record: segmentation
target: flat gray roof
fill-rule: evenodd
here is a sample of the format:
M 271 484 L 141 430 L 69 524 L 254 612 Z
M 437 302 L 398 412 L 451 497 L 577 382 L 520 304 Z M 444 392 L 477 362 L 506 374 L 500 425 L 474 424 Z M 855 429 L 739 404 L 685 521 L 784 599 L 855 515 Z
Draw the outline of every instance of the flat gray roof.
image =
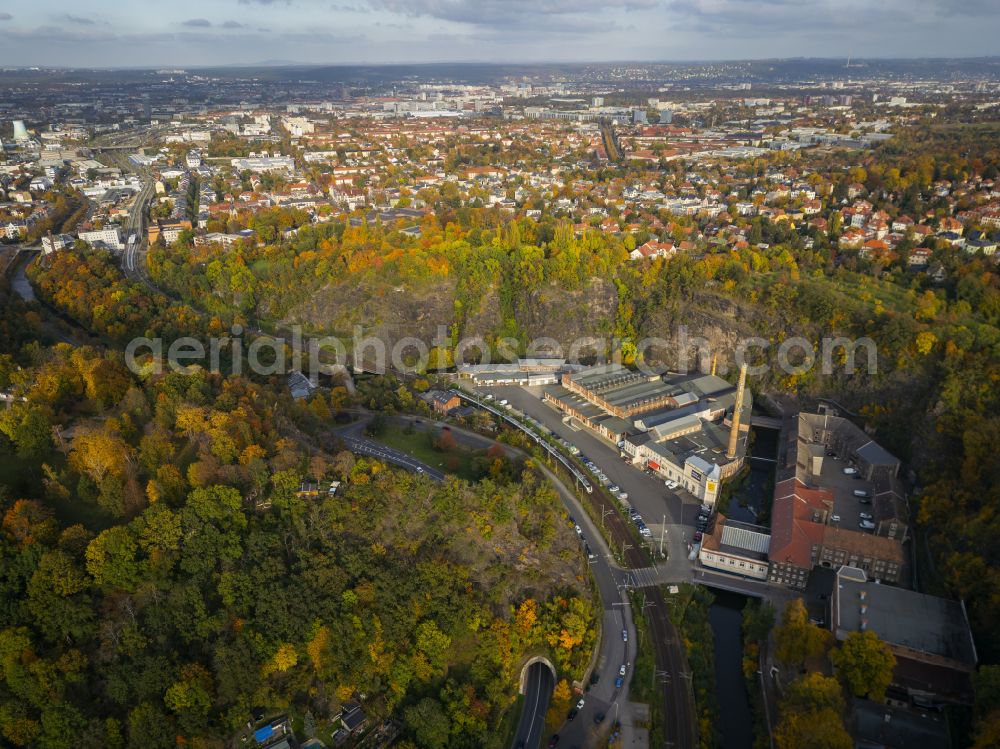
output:
M 837 582 L 839 587 L 837 609 L 834 613 L 837 628 L 848 632 L 861 630 L 862 619 L 867 619 L 867 628 L 873 630 L 887 643 L 947 658 L 964 664 L 975 665 L 977 657 L 964 606 L 959 602 L 887 585 L 863 582 L 840 575 Z M 862 614 L 861 607 L 864 603 L 868 608 Z
M 871 465 L 888 465 L 893 466 L 899 463 L 898 459 L 874 441 L 870 441 L 855 450 L 856 454 Z

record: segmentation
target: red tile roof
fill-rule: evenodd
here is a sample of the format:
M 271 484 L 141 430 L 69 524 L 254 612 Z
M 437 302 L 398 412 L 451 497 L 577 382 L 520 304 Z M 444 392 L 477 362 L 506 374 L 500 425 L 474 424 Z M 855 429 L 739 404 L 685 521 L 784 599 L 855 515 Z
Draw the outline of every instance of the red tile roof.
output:
M 813 565 L 812 546 L 822 546 L 826 526 L 822 523 L 813 522 L 814 512 L 826 512 L 832 509 L 834 498 L 829 490 L 809 488 L 795 477 L 776 484 L 772 514 L 772 535 L 769 556 L 770 560 L 777 563 L 791 563 L 799 567 L 811 569 Z

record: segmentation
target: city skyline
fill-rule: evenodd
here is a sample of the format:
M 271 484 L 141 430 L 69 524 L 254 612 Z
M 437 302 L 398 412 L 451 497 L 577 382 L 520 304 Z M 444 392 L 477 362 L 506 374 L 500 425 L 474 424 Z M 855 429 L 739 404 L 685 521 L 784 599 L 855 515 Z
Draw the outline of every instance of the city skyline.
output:
M 789 0 L 536 0 L 416 0 L 410 3 L 399 0 L 227 0 L 205 3 L 182 0 L 168 7 L 138 4 L 123 9 L 108 0 L 94 0 L 76 5 L 71 12 L 53 0 L 0 12 L 0 31 L 6 40 L 0 51 L 0 66 L 113 67 L 248 65 L 283 62 L 302 64 L 462 62 L 533 62 L 696 61 L 804 57 L 849 58 L 980 57 L 995 55 L 1000 24 L 987 1 L 961 2 L 954 0 L 887 1 L 873 9 L 859 0 L 821 0 L 803 8 Z

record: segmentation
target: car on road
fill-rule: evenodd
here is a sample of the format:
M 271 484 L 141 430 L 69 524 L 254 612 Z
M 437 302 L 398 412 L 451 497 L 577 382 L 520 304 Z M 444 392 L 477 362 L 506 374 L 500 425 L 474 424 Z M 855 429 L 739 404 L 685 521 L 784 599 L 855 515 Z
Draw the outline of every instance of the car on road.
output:
M 873 521 L 873 516 L 869 513 L 861 512 L 858 517 L 862 520 Z
M 619 675 L 623 677 L 626 675 L 627 667 L 625 664 L 622 664 L 619 670 Z
M 582 710 L 584 706 L 585 702 L 585 698 L 581 698 L 575 706 L 577 710 Z
M 622 638 L 623 642 L 628 642 L 628 634 L 627 629 L 623 629 L 622 632 Z
M 845 475 L 856 475 L 859 471 L 853 467 L 846 467 L 842 469 Z
M 859 520 L 859 527 L 864 530 L 874 530 L 876 526 L 872 521 L 864 520 Z
M 866 490 L 859 490 L 855 489 L 857 490 L 853 490 L 853 496 L 860 498 L 866 498 L 870 496 L 870 493 Z

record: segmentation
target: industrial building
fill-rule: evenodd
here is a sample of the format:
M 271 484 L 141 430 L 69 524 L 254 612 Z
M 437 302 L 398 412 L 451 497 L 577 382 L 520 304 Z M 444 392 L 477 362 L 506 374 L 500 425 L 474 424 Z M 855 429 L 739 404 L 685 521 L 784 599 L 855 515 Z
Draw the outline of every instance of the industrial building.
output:
M 888 697 L 897 702 L 911 702 L 921 707 L 935 707 L 945 703 L 969 704 L 972 696 L 972 678 L 977 662 L 977 655 L 964 603 L 895 587 L 880 585 L 869 579 L 863 570 L 846 566 L 839 569 L 832 594 L 831 628 L 837 640 L 842 641 L 853 632 L 872 630 L 889 646 L 897 660 Z
M 699 559 L 704 567 L 712 568 L 725 572 L 761 580 L 767 580 L 769 570 L 768 551 L 770 543 L 770 534 L 767 528 L 730 519 L 721 514 L 717 514 L 710 532 L 706 533 L 699 551 Z
M 898 477 L 899 461 L 848 419 L 828 413 L 811 414 L 801 413 L 789 435 L 784 466 L 778 466 L 772 511 L 772 538 L 769 556 L 771 562 L 770 581 L 803 590 L 812 569 L 817 566 L 835 569 L 845 565 L 859 568 L 875 579 L 896 584 L 904 579 L 906 557 L 902 545 L 908 537 L 907 509 L 904 492 Z
M 745 458 L 752 399 L 745 387 L 745 369 L 736 388 L 715 374 L 665 375 L 644 374 L 614 363 L 562 374 L 560 384 L 546 388 L 542 399 L 613 443 L 637 466 L 650 469 L 666 479 L 675 481 L 684 489 L 707 504 L 714 505 L 722 482 L 739 471 Z
M 560 371 L 567 367 L 565 359 L 559 358 L 519 358 L 516 362 L 510 363 L 480 364 L 458 364 L 457 371 L 460 377 L 472 379 L 476 385 L 483 385 L 487 386 L 500 385 L 535 386 L 558 383 Z

